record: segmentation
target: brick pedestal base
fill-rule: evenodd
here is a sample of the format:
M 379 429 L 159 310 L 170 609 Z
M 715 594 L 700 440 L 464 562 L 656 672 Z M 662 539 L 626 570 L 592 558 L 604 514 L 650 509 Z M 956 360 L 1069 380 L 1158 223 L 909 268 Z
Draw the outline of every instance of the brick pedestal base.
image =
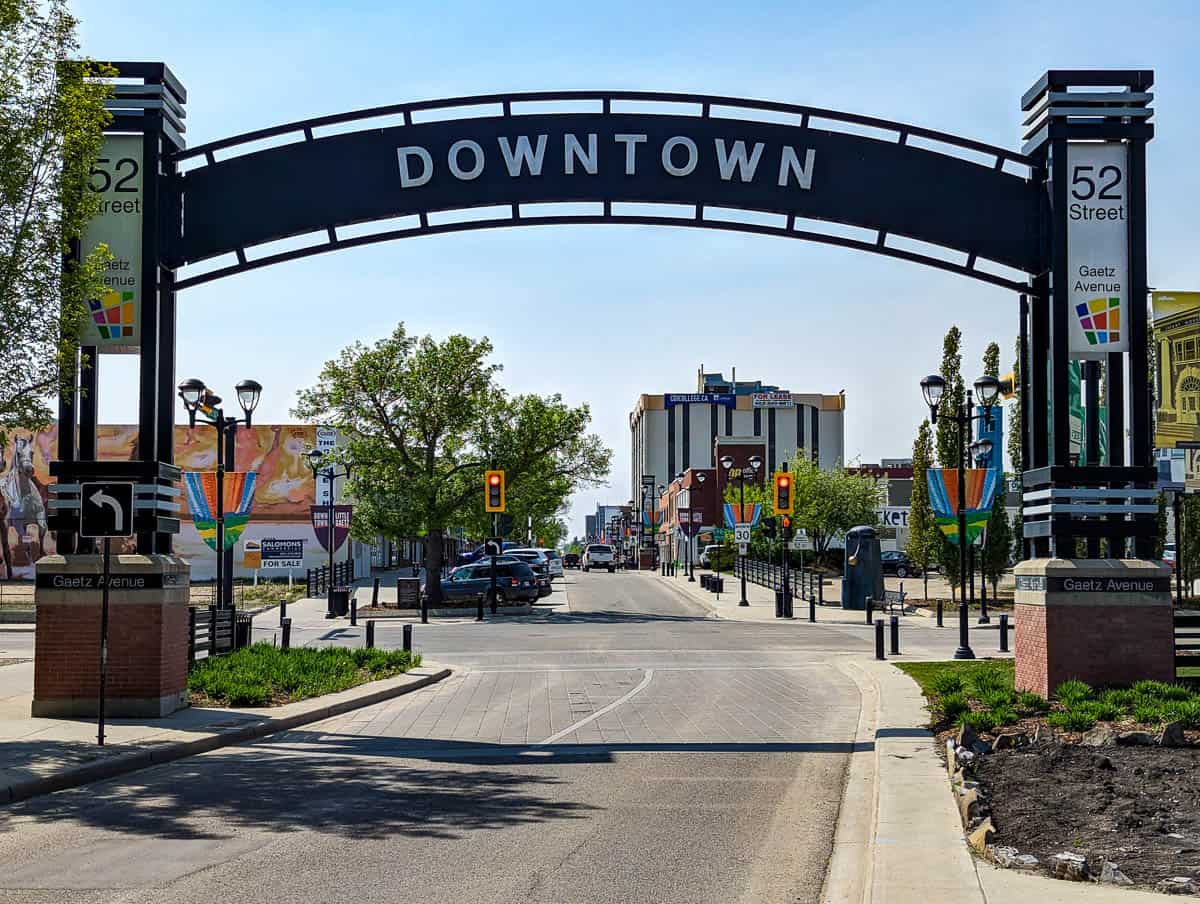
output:
M 113 555 L 112 564 L 113 587 L 110 591 L 108 666 L 106 714 L 111 717 L 162 717 L 187 705 L 189 565 L 181 558 L 159 555 Z M 35 675 L 32 715 L 36 717 L 96 717 L 99 688 L 99 653 L 102 557 L 98 555 L 46 556 L 37 563 Z
M 1020 563 L 1016 568 L 1015 643 L 1016 689 L 1033 691 L 1047 697 L 1066 679 L 1080 679 L 1094 686 L 1128 684 L 1143 678 L 1174 682 L 1174 631 L 1169 568 L 1163 564 L 1134 560 L 1033 560 Z

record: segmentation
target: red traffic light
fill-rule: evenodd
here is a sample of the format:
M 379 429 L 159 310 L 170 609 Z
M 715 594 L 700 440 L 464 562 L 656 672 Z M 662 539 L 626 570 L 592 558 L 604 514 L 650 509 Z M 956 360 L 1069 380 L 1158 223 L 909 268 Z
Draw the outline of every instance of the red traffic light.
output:
M 782 488 L 787 488 L 790 484 L 790 478 L 783 476 L 778 477 L 778 485 Z
M 494 473 L 489 476 L 489 483 L 494 486 L 498 486 L 501 480 L 500 475 Z

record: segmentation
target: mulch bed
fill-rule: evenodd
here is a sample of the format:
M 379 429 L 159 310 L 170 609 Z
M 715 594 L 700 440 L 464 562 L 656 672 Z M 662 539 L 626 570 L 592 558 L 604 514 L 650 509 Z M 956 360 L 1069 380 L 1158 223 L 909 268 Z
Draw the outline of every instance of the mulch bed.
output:
M 993 752 L 976 760 L 974 775 L 986 790 L 996 831 L 994 844 L 1012 846 L 1046 864 L 1053 855 L 1066 851 L 1086 855 L 1094 875 L 1099 875 L 1104 860 L 1114 861 L 1138 885 L 1153 885 L 1168 876 L 1200 876 L 1200 749 L 1127 746 L 1086 747 L 1060 736 L 1046 739 L 1043 727 L 1040 740 L 1028 746 Z

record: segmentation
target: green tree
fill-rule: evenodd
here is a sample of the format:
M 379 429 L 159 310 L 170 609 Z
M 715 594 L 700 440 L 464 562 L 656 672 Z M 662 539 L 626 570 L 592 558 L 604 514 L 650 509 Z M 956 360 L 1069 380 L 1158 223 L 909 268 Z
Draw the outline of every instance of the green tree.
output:
M 500 366 L 487 362 L 493 348 L 488 340 L 452 335 L 443 341 L 409 336 L 401 323 L 389 336 L 369 346 L 357 341 L 324 366 L 316 386 L 299 393 L 293 415 L 338 428 L 348 439 L 338 456 L 355 464 L 349 488 L 356 501 L 353 530 L 358 538 L 423 535 L 430 602 L 440 604 L 444 531 L 467 521 L 482 503 L 484 470 L 495 467 L 505 469 L 507 490 L 520 495 L 524 481 L 560 477 L 576 487 L 599 482 L 608 472 L 611 454 L 595 435 L 585 432 L 591 418 L 587 406 L 569 407 L 557 396 L 508 396 L 495 380 Z
M 987 375 L 999 378 L 999 364 L 1000 352 L 999 345 L 995 342 L 990 342 L 986 348 L 982 359 L 983 367 L 983 375 Z
M 993 584 L 993 596 L 997 593 L 998 582 L 1009 562 L 1012 544 L 1011 528 L 1005 505 L 1003 490 L 997 492 L 986 530 L 986 538 L 981 554 L 980 569 L 984 578 Z
M 961 369 L 962 359 L 961 350 L 962 334 L 956 324 L 948 330 L 943 342 L 943 357 L 939 373 L 945 381 L 946 388 L 939 405 L 935 443 L 938 467 L 957 469 L 961 452 L 960 435 L 957 418 L 965 402 L 965 390 Z M 957 585 L 960 568 L 958 547 L 943 536 L 937 545 L 937 560 L 953 591 Z
M 928 573 L 930 565 L 940 548 L 942 534 L 936 523 L 930 500 L 926 475 L 933 458 L 933 433 L 929 420 L 925 419 L 921 425 L 913 447 L 913 473 L 906 553 L 922 570 L 924 586 L 924 598 L 928 600 Z
M 807 531 L 815 553 L 819 557 L 824 555 L 833 539 L 860 525 L 877 526 L 879 519 L 878 510 L 883 503 L 883 488 L 881 482 L 872 477 L 851 473 L 840 464 L 826 471 L 814 463 L 806 454 L 797 454 L 792 466 L 794 505 L 793 525 Z
M 79 332 L 84 321 L 86 300 L 100 292 L 107 248 L 85 249 L 86 259 L 64 267 L 63 261 L 98 208 L 100 196 L 85 189 L 103 139 L 102 128 L 111 120 L 102 103 L 112 89 L 88 76 L 113 74 L 112 70 L 69 59 L 78 49 L 75 18 L 68 12 L 66 0 L 0 0 L 0 324 L 0 356 L 5 372 L 0 384 L 0 442 L 9 428 L 42 429 L 51 419 L 49 400 L 60 388 L 74 385 Z
M 1162 560 L 1166 541 L 1168 526 L 1168 498 L 1166 492 L 1159 492 L 1157 498 L 1156 531 L 1154 558 Z
M 1022 484 L 1022 400 L 1020 395 L 1021 375 L 1021 353 L 1019 336 L 1015 345 L 1013 369 L 1014 393 L 1014 400 L 1009 408 L 1007 428 L 1008 432 L 1007 447 L 1012 473 L 1019 488 Z M 1024 560 L 1023 525 L 1020 507 L 1012 520 L 1013 558 L 1017 561 Z

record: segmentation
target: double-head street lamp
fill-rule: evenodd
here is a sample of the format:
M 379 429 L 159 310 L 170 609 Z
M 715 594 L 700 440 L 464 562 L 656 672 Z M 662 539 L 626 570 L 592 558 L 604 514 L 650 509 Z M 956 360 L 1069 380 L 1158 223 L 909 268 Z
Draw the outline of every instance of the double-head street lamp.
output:
M 739 488 L 739 518 L 743 517 L 744 505 L 744 481 L 747 469 L 742 467 L 737 473 L 737 477 Z M 741 570 L 741 595 L 738 606 L 750 606 L 746 597 L 746 568 L 743 560 Z M 763 463 L 762 458 L 757 455 L 752 455 L 749 460 L 749 469 L 751 478 L 757 474 Z M 732 456 L 726 455 L 720 459 L 721 466 L 731 475 L 734 462 Z M 744 559 L 739 550 L 739 559 Z
M 952 410 L 946 414 L 958 428 L 957 467 L 958 471 L 957 508 L 960 572 L 959 645 L 954 654 L 954 659 L 975 659 L 969 643 L 966 587 L 968 558 L 965 492 L 965 473 L 968 450 L 967 438 L 974 420 L 983 420 L 989 428 L 992 423 L 991 407 L 997 402 L 1000 390 L 999 380 L 992 376 L 982 376 L 974 382 L 974 392 L 984 410 L 981 414 L 975 414 L 971 391 L 967 390 L 965 401 L 957 410 Z M 938 409 L 946 390 L 946 381 L 939 374 L 925 377 L 920 384 L 925 401 L 930 410 L 931 423 L 937 423 Z M 970 445 L 970 454 L 974 460 L 988 456 L 993 448 L 990 440 L 982 439 Z
M 346 464 L 342 473 L 337 472 L 336 462 L 324 467 L 326 452 L 315 448 L 308 451 L 305 455 L 316 485 L 319 476 L 328 480 L 327 537 L 328 569 L 326 582 L 327 600 L 327 619 L 335 618 L 336 614 L 333 603 L 333 584 L 335 537 L 334 481 L 339 478 L 349 478 L 351 471 L 351 464 Z M 347 561 L 352 557 L 352 551 L 348 544 Z
M 236 427 L 243 423 L 249 428 L 252 424 L 252 415 L 261 397 L 262 385 L 255 380 L 242 380 L 235 387 L 239 404 L 244 414 L 244 418 L 226 417 L 221 407 L 222 399 L 207 388 L 203 381 L 191 377 L 178 384 L 178 394 L 188 412 L 189 426 L 195 428 L 198 414 L 203 416 L 202 422 L 214 427 L 217 433 L 215 538 L 217 555 L 216 581 L 218 605 L 223 608 L 232 608 L 232 552 L 227 559 L 224 538 L 224 476 L 227 460 L 229 467 L 235 469 Z

